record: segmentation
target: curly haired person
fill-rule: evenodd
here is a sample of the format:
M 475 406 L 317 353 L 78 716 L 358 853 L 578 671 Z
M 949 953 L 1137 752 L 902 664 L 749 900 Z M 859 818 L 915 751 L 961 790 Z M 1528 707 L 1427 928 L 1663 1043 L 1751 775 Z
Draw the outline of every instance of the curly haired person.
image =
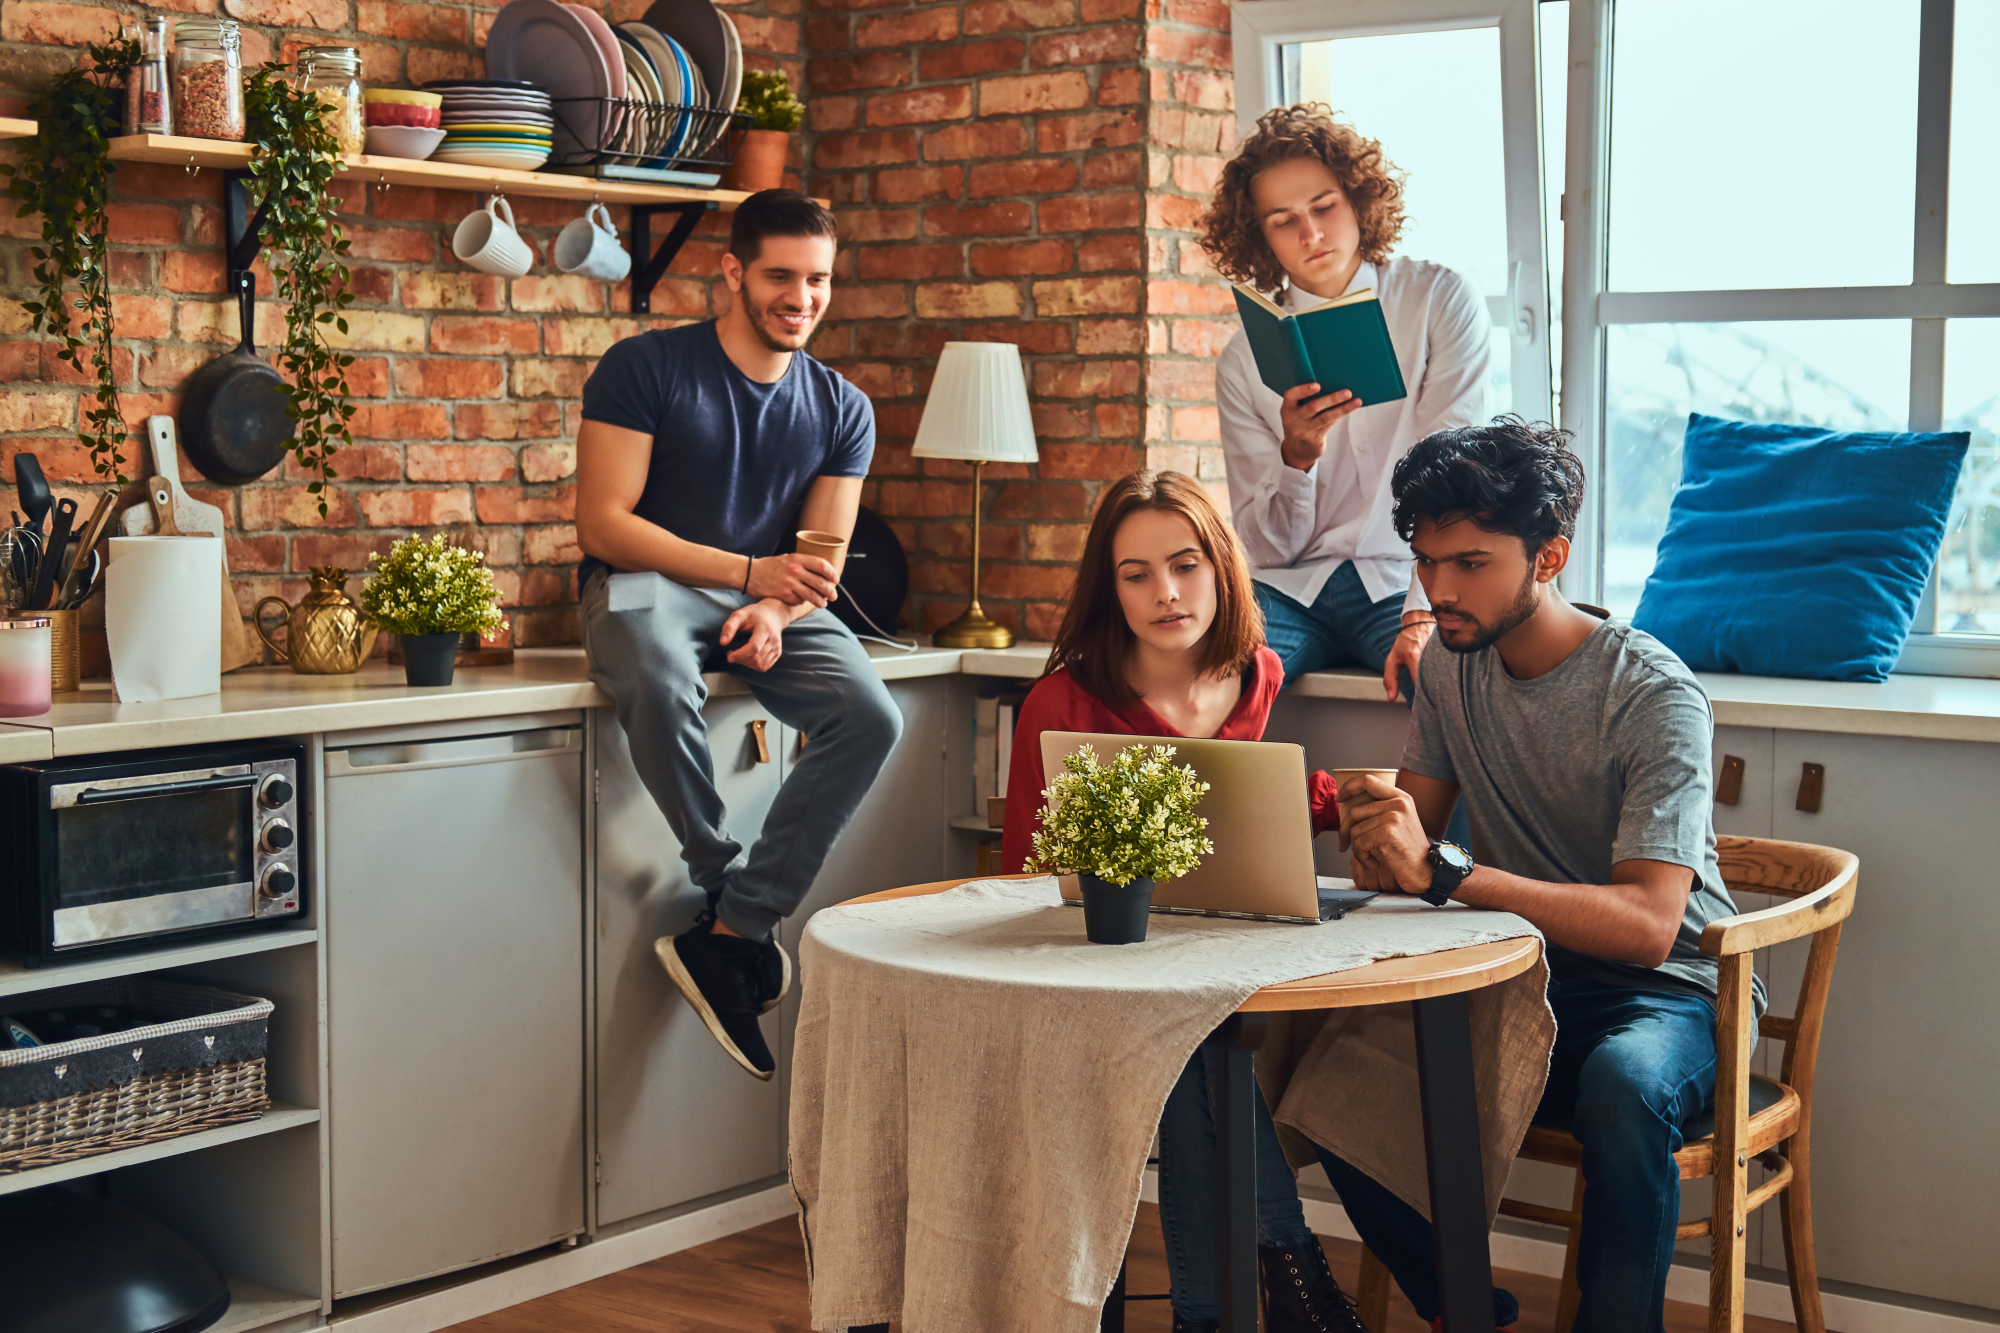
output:
M 1436 620 L 1390 517 L 1391 471 L 1418 441 L 1436 430 L 1480 424 L 1488 418 L 1485 388 L 1491 362 L 1491 328 L 1482 299 L 1461 275 L 1438 264 L 1393 253 L 1406 228 L 1402 176 L 1379 144 L 1312 103 L 1268 111 L 1226 167 L 1201 225 L 1201 244 L 1220 273 L 1296 311 L 1368 288 L 1379 298 L 1409 393 L 1402 401 L 1372 405 L 1308 382 L 1280 395 L 1262 384 L 1247 338 L 1240 330 L 1222 352 L 1217 369 L 1217 399 L 1233 521 L 1254 567 L 1255 592 L 1286 678 L 1342 664 L 1381 672 L 1387 697 L 1404 699 Z

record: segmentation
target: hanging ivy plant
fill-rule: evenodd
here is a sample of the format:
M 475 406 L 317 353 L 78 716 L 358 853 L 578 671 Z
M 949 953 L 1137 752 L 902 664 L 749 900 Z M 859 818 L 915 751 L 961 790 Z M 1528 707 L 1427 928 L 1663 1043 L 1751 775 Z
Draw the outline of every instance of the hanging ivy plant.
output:
M 29 249 L 38 296 L 22 303 L 35 331 L 61 340 L 58 357 L 84 374 L 86 351 L 97 389 L 79 434 L 98 476 L 125 485 L 122 448 L 126 434 L 114 369 L 112 312 L 108 270 L 108 198 L 114 165 L 108 158 L 108 140 L 116 131 L 122 100 L 121 79 L 139 60 L 139 43 L 127 40 L 89 47 L 87 64 L 61 74 L 31 108 L 39 133 L 20 142 L 22 157 L 19 166 L 0 164 L 0 174 L 8 178 L 6 194 L 21 203 L 17 216 L 42 215 L 41 244 Z
M 271 62 L 247 76 L 244 93 L 247 136 L 254 146 L 247 191 L 253 211 L 270 198 L 258 235 L 286 312 L 286 333 L 278 364 L 287 379 L 288 413 L 298 424 L 289 448 L 301 466 L 315 477 L 308 485 L 323 518 L 328 512 L 326 485 L 337 477 L 331 463 L 339 449 L 352 444 L 351 421 L 354 411 L 345 374 L 355 358 L 328 343 L 328 329 L 349 332 L 343 312 L 352 300 L 344 258 L 350 247 L 337 218 L 339 200 L 332 189 L 339 145 L 324 101 L 295 87 L 282 66 Z

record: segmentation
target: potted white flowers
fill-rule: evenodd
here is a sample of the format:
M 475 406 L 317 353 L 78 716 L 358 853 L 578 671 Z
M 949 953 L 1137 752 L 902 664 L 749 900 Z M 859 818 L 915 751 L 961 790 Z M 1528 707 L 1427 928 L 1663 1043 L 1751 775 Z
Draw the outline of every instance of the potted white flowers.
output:
M 1172 764 L 1174 746 L 1133 744 L 1104 765 L 1087 746 L 1064 759 L 1064 770 L 1045 789 L 1040 831 L 1034 835 L 1031 868 L 1079 874 L 1088 940 L 1117 944 L 1143 941 L 1155 880 L 1187 874 L 1214 848 L 1202 831 L 1208 822 L 1193 810 L 1208 789 L 1190 766 Z
M 487 633 L 506 624 L 496 603 L 497 592 L 482 553 L 449 544 L 441 533 L 428 542 L 414 535 L 395 543 L 387 557 L 370 554 L 370 573 L 361 591 L 362 611 L 378 628 L 401 636 L 407 684 L 414 686 L 444 686 L 452 683 L 458 637 L 465 633 Z

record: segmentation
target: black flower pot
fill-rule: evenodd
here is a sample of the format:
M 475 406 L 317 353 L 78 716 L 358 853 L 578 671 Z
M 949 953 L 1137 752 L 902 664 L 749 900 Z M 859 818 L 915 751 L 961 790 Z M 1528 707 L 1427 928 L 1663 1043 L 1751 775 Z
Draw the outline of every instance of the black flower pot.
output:
M 1135 878 L 1120 888 L 1089 872 L 1079 874 L 1087 937 L 1092 942 L 1102 944 L 1124 944 L 1141 942 L 1146 938 L 1150 905 L 1155 882 L 1148 878 Z
M 453 681 L 456 653 L 460 635 L 455 632 L 416 635 L 406 634 L 400 636 L 403 653 L 407 684 L 414 687 L 449 686 Z

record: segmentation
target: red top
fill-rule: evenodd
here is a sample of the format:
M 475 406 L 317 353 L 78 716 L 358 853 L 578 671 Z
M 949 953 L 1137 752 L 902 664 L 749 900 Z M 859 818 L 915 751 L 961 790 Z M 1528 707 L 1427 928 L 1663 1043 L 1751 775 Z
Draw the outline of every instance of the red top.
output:
M 1039 827 L 1042 791 L 1047 784 L 1039 739 L 1045 730 L 1171 738 L 1186 737 L 1139 699 L 1127 705 L 1112 705 L 1087 692 L 1065 669 L 1059 669 L 1037 682 L 1020 709 L 1013 738 L 1002 852 L 1002 873 L 1019 874 L 1032 851 L 1032 837 Z M 1279 657 L 1269 647 L 1260 647 L 1246 674 L 1240 698 L 1214 739 L 1261 740 L 1272 705 L 1284 679 Z M 1332 779 L 1323 772 L 1314 772 L 1307 781 L 1315 834 L 1337 822 Z

